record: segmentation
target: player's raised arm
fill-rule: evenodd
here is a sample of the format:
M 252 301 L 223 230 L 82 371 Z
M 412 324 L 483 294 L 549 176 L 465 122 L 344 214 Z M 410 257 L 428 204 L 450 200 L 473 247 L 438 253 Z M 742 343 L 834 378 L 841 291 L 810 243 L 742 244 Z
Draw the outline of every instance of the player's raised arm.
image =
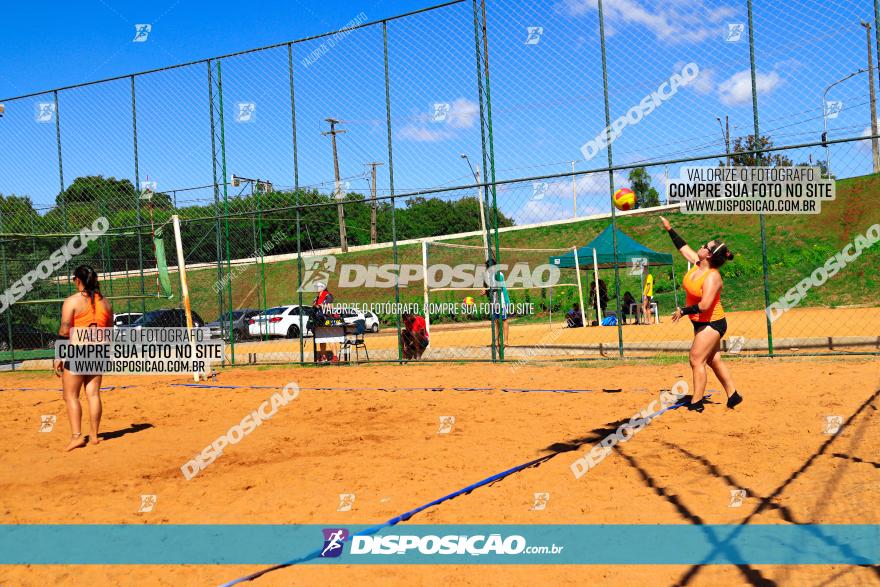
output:
M 685 259 L 690 263 L 695 264 L 699 262 L 698 254 L 690 247 L 686 243 L 683 238 L 679 236 L 671 226 L 668 220 L 661 216 L 660 219 L 664 228 L 668 233 L 674 244 Z

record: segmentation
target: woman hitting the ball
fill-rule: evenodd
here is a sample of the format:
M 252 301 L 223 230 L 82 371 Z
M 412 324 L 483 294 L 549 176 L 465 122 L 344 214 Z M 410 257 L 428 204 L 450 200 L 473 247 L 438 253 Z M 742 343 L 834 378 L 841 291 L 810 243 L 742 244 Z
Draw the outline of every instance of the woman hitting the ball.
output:
M 704 395 L 707 379 L 707 365 L 711 368 L 723 386 L 728 397 L 726 406 L 731 409 L 743 401 L 742 396 L 737 392 L 728 368 L 721 358 L 720 342 L 727 329 L 727 323 L 720 297 L 724 282 L 718 268 L 734 257 L 725 243 L 717 239 L 710 241 L 695 251 L 678 235 L 665 218 L 660 217 L 663 225 L 678 250 L 693 266 L 683 278 L 683 286 L 686 292 L 686 306 L 677 308 L 671 319 L 676 323 L 684 314 L 690 317 L 694 330 L 694 340 L 690 349 L 689 358 L 693 374 L 694 392 L 688 410 L 702 412 L 704 407 Z

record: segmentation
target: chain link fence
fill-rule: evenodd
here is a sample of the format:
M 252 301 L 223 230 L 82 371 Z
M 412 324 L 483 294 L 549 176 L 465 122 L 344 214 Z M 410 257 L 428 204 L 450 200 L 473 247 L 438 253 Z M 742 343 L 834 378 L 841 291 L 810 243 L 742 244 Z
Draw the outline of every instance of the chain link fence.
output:
M 59 326 L 60 300 L 74 292 L 71 275 L 79 263 L 96 267 L 122 327 L 164 315 L 178 316 L 182 307 L 172 215 L 181 219 L 181 245 L 195 318 L 226 339 L 227 364 L 311 362 L 323 356 L 314 304 L 322 283 L 334 296 L 334 313 L 367 329 L 361 337 L 371 360 L 532 360 L 646 356 L 687 352 L 693 335 L 688 324 L 671 322 L 671 311 L 686 303 L 681 280 L 691 265 L 671 245 L 658 216 L 665 215 L 694 248 L 716 237 L 725 241 L 736 257 L 721 269 L 729 328 L 724 349 L 749 355 L 880 352 L 880 298 L 877 294 L 878 247 L 873 246 L 880 178 L 872 111 L 878 57 L 877 12 L 871 0 L 777 5 L 740 0 L 692 3 L 460 1 L 378 21 L 361 11 L 326 35 L 138 74 L 4 100 L 0 128 L 0 260 L 6 304 L 0 323 L 0 361 L 12 368 L 45 365 Z M 683 177 L 685 167 L 807 166 L 835 180 L 836 200 L 823 203 L 821 214 L 684 214 L 666 182 Z M 103 216 L 110 226 L 76 254 L 34 275 L 33 270 Z M 430 345 L 413 347 L 411 314 L 426 321 Z M 632 190 L 636 209 L 624 213 L 611 204 L 619 189 Z M 159 264 L 166 255 L 172 295 L 162 290 Z M 649 321 L 642 301 L 649 274 L 653 287 Z M 347 357 L 337 341 L 328 356 Z

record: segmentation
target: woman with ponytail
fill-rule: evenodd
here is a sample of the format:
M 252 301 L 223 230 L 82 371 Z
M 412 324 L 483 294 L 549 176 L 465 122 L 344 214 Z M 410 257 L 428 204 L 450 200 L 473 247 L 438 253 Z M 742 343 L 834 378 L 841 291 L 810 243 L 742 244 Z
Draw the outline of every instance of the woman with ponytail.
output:
M 743 401 L 742 396 L 736 391 L 730 372 L 721 357 L 720 342 L 727 329 L 727 323 L 720 297 L 724 282 L 718 269 L 727 261 L 735 257 L 724 242 L 715 238 L 695 251 L 673 230 L 667 219 L 660 217 L 663 225 L 678 250 L 693 266 L 683 278 L 683 286 L 686 292 L 686 306 L 677 308 L 672 317 L 674 323 L 685 315 L 689 316 L 694 329 L 694 340 L 690 349 L 689 358 L 693 374 L 694 390 L 688 409 L 702 413 L 704 405 L 703 398 L 707 380 L 707 365 L 712 369 L 723 386 L 727 395 L 727 407 L 731 409 Z
M 74 283 L 78 291 L 63 302 L 59 337 L 63 339 L 69 338 L 71 328 L 110 328 L 113 323 L 113 312 L 110 303 L 101 295 L 97 274 L 91 266 L 81 265 L 75 269 L 73 276 Z M 82 436 L 81 427 L 82 410 L 79 398 L 80 390 L 84 387 L 88 399 L 91 428 L 90 443 L 97 445 L 100 441 L 98 436 L 102 409 L 100 390 L 103 375 L 82 375 L 71 372 L 63 361 L 55 361 L 55 373 L 62 378 L 63 392 L 72 433 L 70 442 L 65 450 L 69 451 L 83 446 L 87 443 Z

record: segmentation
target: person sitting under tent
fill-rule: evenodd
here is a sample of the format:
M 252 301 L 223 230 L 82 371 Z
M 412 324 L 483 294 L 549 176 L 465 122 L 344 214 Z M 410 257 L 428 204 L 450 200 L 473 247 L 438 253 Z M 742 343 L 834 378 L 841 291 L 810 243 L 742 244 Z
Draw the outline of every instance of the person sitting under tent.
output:
M 570 328 L 578 328 L 584 326 L 583 322 L 580 308 L 578 303 L 574 303 L 572 308 L 567 314 L 566 318 L 567 326 Z
M 599 299 L 600 305 L 597 307 L 596 298 L 596 291 L 595 287 L 590 287 L 590 305 L 598 316 L 599 312 L 599 307 L 601 307 L 601 313 L 603 317 L 607 314 L 608 295 L 607 290 L 607 286 L 603 279 L 598 279 Z M 599 325 L 596 320 L 593 325 Z
M 630 315 L 637 316 L 637 312 L 634 306 L 636 304 L 636 300 L 630 291 L 625 291 L 622 301 L 622 306 L 621 311 L 624 325 L 627 321 L 627 316 Z

